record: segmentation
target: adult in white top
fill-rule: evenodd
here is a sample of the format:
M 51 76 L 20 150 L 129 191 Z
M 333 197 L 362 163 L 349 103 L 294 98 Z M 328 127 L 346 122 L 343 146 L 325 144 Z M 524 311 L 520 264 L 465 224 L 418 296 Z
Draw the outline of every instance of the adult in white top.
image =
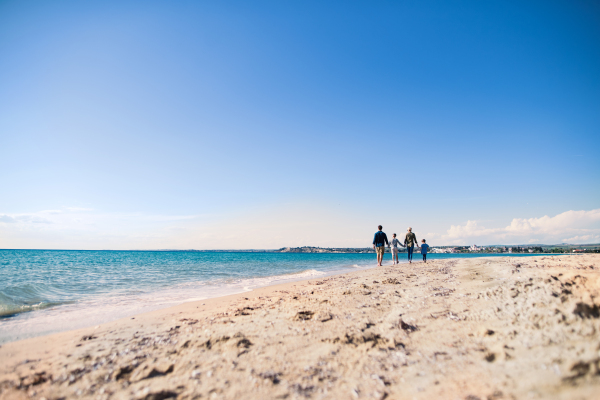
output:
M 403 244 L 396 238 L 396 234 L 394 232 L 393 237 L 394 238 L 390 241 L 389 246 L 391 250 L 393 262 L 393 264 L 397 264 L 399 263 L 398 258 L 398 245 L 403 246 Z

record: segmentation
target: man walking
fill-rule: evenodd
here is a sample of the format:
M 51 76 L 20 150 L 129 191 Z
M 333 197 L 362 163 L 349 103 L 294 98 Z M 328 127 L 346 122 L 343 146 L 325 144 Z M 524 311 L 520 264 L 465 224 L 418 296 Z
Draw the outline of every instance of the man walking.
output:
M 417 244 L 417 240 L 416 236 L 413 232 L 412 234 L 412 229 L 410 226 L 406 235 L 404 244 L 407 248 L 408 256 L 409 263 L 412 263 L 412 257 L 415 243 L 416 244 Z
M 378 266 L 382 266 L 382 261 L 385 248 L 385 244 L 389 246 L 388 240 L 386 234 L 382 230 L 382 225 L 378 225 L 378 230 L 375 234 L 373 242 L 373 247 L 376 251 L 377 255 L 377 260 Z

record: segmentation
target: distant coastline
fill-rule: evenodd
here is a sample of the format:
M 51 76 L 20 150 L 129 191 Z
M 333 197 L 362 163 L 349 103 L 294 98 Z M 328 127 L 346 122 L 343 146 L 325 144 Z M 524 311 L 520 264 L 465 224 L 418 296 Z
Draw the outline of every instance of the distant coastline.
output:
M 514 254 L 527 253 L 536 254 L 559 253 L 600 253 L 600 244 L 572 245 L 565 244 L 555 245 L 539 245 L 527 245 L 505 246 L 500 245 L 494 246 L 479 246 L 475 245 L 469 246 L 435 246 L 430 248 L 430 253 L 456 253 L 454 254 L 467 253 L 496 254 L 501 253 Z M 374 248 L 325 248 L 308 246 L 302 247 L 287 247 L 274 250 L 272 252 L 287 253 L 375 253 Z M 406 252 L 406 248 L 400 247 L 399 252 Z M 385 252 L 390 252 L 387 247 Z
M 563 243 L 559 244 L 497 245 L 480 246 L 474 245 L 468 246 L 464 245 L 446 246 L 431 246 L 428 253 L 478 253 L 482 254 L 523 253 L 539 254 L 558 253 L 600 253 L 600 243 L 584 244 L 572 244 Z M 28 250 L 51 251 L 114 251 L 125 252 L 129 251 L 138 252 L 189 252 L 218 253 L 334 253 L 347 254 L 376 253 L 372 247 L 354 248 L 350 247 L 346 248 L 330 247 L 304 246 L 298 247 L 284 247 L 277 249 L 152 249 L 132 249 L 126 250 L 104 249 L 99 250 L 79 249 L 0 249 L 0 251 L 5 250 Z M 399 252 L 406 252 L 406 248 L 400 247 Z M 389 252 L 388 247 L 385 252 Z

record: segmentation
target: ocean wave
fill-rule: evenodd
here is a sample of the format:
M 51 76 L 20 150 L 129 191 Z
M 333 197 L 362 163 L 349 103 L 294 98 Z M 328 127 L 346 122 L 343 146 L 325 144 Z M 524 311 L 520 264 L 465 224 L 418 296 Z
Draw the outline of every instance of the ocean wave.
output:
M 36 304 L 0 304 L 0 319 L 9 318 L 20 314 L 29 312 L 34 311 L 41 310 L 57 306 L 71 303 L 73 302 L 40 302 Z
M 10 286 L 0 290 L 0 318 L 6 318 L 32 311 L 41 310 L 59 305 L 72 303 L 73 301 L 65 297 L 64 293 L 62 293 L 54 288 L 50 288 L 40 284 L 24 284 L 26 285 Z

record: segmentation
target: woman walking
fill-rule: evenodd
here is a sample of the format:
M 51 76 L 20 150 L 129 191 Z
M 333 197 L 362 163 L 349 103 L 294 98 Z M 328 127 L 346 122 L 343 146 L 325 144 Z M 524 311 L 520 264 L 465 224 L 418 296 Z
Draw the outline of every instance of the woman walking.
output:
M 414 247 L 417 242 L 416 234 L 412 233 L 412 229 L 410 226 L 406 235 L 404 244 L 407 248 L 408 258 L 409 263 L 412 263 L 412 258 Z

